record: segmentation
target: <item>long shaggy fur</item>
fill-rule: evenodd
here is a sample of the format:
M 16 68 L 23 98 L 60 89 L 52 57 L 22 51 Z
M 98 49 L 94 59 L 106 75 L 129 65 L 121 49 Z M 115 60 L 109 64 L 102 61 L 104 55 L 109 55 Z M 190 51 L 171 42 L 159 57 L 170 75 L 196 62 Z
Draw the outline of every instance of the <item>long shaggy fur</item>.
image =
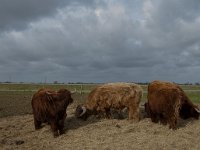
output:
M 69 104 L 73 102 L 70 91 L 69 91 L 65 89 L 60 89 L 58 92 L 46 89 L 41 89 L 33 95 L 32 100 L 32 106 L 34 118 L 35 129 L 39 129 L 41 127 L 41 123 L 45 123 L 46 122 L 50 124 L 55 136 L 59 135 L 58 134 L 58 130 L 59 131 L 61 135 L 63 133 L 64 121 L 67 115 L 66 113 L 66 109 Z
M 148 85 L 148 94 L 147 99 L 148 97 L 148 103 L 145 104 L 145 109 L 148 114 L 151 118 L 152 122 L 156 122 L 160 121 L 164 124 L 165 124 L 169 123 L 169 127 L 175 129 L 176 129 L 176 127 L 179 116 L 184 119 L 191 117 L 193 117 L 197 119 L 199 117 L 199 113 L 196 111 L 197 107 L 193 104 L 192 103 L 181 88 L 177 85 L 173 83 L 167 82 L 158 81 L 154 81 Z
M 112 108 L 116 109 L 121 110 L 126 107 L 129 109 L 129 119 L 134 119 L 139 120 L 139 104 L 141 100 L 142 96 L 142 89 L 139 85 L 132 83 L 109 83 L 101 85 L 100 85 L 90 92 L 88 99 L 84 105 L 91 114 L 98 114 L 104 112 L 105 112 L 108 118 L 110 117 L 110 109 Z

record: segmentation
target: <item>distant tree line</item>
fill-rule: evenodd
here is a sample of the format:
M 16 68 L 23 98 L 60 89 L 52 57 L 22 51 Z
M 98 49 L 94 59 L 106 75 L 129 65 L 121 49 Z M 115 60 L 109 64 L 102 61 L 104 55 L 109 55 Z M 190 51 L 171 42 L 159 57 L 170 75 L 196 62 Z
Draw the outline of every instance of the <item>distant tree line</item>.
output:
M 99 82 L 97 82 L 93 83 L 95 82 L 61 82 L 55 81 L 51 83 L 45 83 L 40 82 L 38 83 L 30 82 L 28 83 L 35 84 L 104 84 Z M 199 86 L 200 84 L 200 82 L 190 83 L 192 82 L 180 83 L 179 83 L 173 82 L 180 85 L 195 85 Z M 13 82 L 9 81 L 1 82 L 0 80 L 0 83 L 11 84 L 12 83 L 25 84 L 28 82 Z M 151 82 L 130 82 L 132 83 L 136 83 L 142 85 L 147 85 Z

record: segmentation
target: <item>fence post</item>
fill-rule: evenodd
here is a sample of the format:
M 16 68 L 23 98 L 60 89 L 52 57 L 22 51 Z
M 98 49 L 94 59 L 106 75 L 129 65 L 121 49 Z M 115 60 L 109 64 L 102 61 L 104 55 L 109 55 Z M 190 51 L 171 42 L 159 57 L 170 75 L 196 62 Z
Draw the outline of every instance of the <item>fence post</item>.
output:
M 81 83 L 81 88 L 80 92 L 81 96 L 81 103 L 83 100 L 83 94 L 82 96 L 83 89 L 83 85 Z
M 81 83 L 81 88 L 80 93 L 82 96 L 83 89 L 83 85 Z

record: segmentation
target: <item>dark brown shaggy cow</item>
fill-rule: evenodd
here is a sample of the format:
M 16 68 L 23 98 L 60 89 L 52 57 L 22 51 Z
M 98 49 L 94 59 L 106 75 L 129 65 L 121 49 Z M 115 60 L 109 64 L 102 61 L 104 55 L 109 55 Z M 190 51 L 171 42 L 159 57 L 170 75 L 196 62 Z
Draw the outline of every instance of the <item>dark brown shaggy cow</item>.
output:
M 112 109 L 121 110 L 126 107 L 128 108 L 129 112 L 129 119 L 139 121 L 139 104 L 141 100 L 143 91 L 141 87 L 139 85 L 131 83 L 108 83 L 97 87 L 93 90 L 91 91 L 85 104 L 77 106 L 76 111 L 76 117 L 86 120 L 89 115 L 106 113 L 107 118 L 111 118 L 110 109 Z
M 60 89 L 58 92 L 46 89 L 41 89 L 33 95 L 32 100 L 32 106 L 34 118 L 34 121 L 35 129 L 39 129 L 40 128 L 42 123 L 46 123 L 50 124 L 54 137 L 58 136 L 59 134 L 63 134 L 64 132 L 63 130 L 64 126 L 64 122 L 67 115 L 66 113 L 66 109 L 69 104 L 73 102 L 70 91 L 69 91 L 65 89 Z
M 169 128 L 176 129 L 176 127 L 179 116 L 183 119 L 186 119 L 192 117 L 196 119 L 198 119 L 200 113 L 198 107 L 192 103 L 183 90 L 177 85 L 173 83 L 167 82 L 158 81 L 154 81 L 149 84 L 148 89 L 148 94 L 147 99 L 148 97 L 148 103 L 145 103 L 145 110 L 147 113 L 151 118 L 152 122 L 156 122 L 161 121 L 162 124 L 166 124 L 169 123 Z

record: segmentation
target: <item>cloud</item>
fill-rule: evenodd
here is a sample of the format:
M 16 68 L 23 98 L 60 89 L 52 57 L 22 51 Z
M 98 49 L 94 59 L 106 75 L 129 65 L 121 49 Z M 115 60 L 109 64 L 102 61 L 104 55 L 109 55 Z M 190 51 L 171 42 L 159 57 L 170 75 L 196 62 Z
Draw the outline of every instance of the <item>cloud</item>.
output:
M 144 82 L 158 79 L 179 82 L 198 82 L 199 78 L 195 75 L 199 72 L 200 61 L 199 63 L 200 49 L 199 43 L 200 39 L 199 31 L 200 19 L 198 4 L 199 2 L 193 0 L 189 2 L 187 0 L 181 1 L 177 0 L 161 1 L 155 1 L 149 0 L 141 1 L 137 0 L 119 1 L 108 0 L 108 1 L 91 0 L 85 1 L 47 1 L 40 2 L 29 0 L 29 3 L 22 0 L 17 4 L 4 2 L 4 10 L 0 9 L 5 15 L 0 15 L 0 20 L 4 20 L 0 27 L 1 32 L 0 37 L 0 43 L 1 47 L 0 52 L 0 69 L 5 71 L 0 76 L 0 81 L 8 80 L 8 76 L 12 76 L 13 80 L 28 82 L 32 81 L 39 82 L 46 78 L 50 82 L 56 81 L 65 82 L 106 82 L 127 81 Z M 18 11 L 15 15 L 8 15 L 7 7 L 11 12 Z M 25 9 L 29 10 L 24 14 Z
M 95 1 L 89 0 L 80 1 L 78 0 L 66 0 L 68 1 L 62 0 L 57 1 L 53 0 L 41 0 L 43 1 L 37 0 L 19 0 L 15 1 L 11 0 L 1 0 L 0 3 L 0 32 L 6 30 L 13 30 L 11 29 L 18 30 L 22 30 L 27 27 L 28 24 L 36 21 L 41 20 L 45 17 L 51 17 L 55 15 L 59 9 L 69 5 L 76 5 L 76 6 L 80 5 L 86 7 L 90 7 L 94 6 Z

